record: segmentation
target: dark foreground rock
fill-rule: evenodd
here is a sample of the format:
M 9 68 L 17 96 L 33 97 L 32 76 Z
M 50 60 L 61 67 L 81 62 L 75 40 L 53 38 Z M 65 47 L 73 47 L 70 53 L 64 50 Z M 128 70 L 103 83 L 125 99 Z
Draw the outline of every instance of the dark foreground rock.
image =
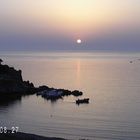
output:
M 0 140 L 67 140 L 62 138 L 48 137 L 39 136 L 37 135 L 24 133 L 18 132 L 19 133 L 11 134 L 0 134 Z
M 35 92 L 36 88 L 34 87 L 33 83 L 31 83 L 28 81 L 23 81 L 22 76 L 22 71 L 20 70 L 16 70 L 12 67 L 10 67 L 7 65 L 2 65 L 0 62 L 0 94 L 26 94 Z

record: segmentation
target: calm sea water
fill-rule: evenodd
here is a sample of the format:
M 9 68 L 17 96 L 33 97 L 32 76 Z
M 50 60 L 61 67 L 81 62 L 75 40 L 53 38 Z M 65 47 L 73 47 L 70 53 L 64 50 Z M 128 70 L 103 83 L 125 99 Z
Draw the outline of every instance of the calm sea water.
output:
M 54 136 L 77 140 L 83 138 L 94 140 L 140 140 L 140 59 L 140 53 L 89 53 L 31 53 L 27 52 L 17 53 L 0 53 L 0 57 L 4 60 L 5 63 L 18 69 L 22 69 L 22 74 L 25 80 L 31 80 L 36 86 L 43 85 L 47 85 L 51 87 L 62 88 L 73 90 L 77 89 L 84 92 L 84 97 L 90 97 L 90 104 L 85 104 L 78 106 L 75 103 L 76 98 L 71 96 L 55 102 L 46 101 L 42 98 L 35 95 L 24 97 L 20 100 L 1 106 L 0 107 L 0 125 L 9 127 L 14 126 L 19 126 L 19 131 L 26 132 L 46 136 Z M 133 63 L 129 63 L 132 59 Z

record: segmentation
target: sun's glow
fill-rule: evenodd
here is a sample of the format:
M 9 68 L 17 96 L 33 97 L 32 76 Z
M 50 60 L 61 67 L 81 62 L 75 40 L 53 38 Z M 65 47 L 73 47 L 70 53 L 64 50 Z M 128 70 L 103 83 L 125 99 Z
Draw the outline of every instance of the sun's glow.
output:
M 82 42 L 82 40 L 81 39 L 77 39 L 77 44 L 81 44 Z
M 134 22 L 139 20 L 137 16 L 139 11 L 139 7 L 132 5 L 134 0 L 123 1 L 117 0 L 58 0 L 41 0 L 43 1 L 37 0 L 28 0 L 20 1 L 20 5 L 18 0 L 13 0 L 8 6 L 7 11 L 4 6 L 3 9 L 2 14 L 5 9 L 7 14 L 2 16 L 4 21 L 5 16 L 11 15 L 12 19 L 10 22 L 10 27 L 16 25 L 18 20 L 18 26 L 15 26 L 18 31 L 17 27 L 22 30 L 26 33 L 28 30 L 32 30 L 33 34 L 35 32 L 45 34 L 53 34 L 57 32 L 74 38 L 80 35 L 82 38 L 86 38 L 89 36 L 93 35 L 97 36 L 105 32 L 109 32 L 108 28 L 109 29 L 117 31 L 122 26 L 129 29 L 129 25 L 134 24 L 140 22 Z M 18 14 L 17 11 L 21 11 Z M 15 30 L 14 28 L 9 28 L 11 29 Z M 9 17 L 6 19 L 10 19 Z
M 77 86 L 80 86 L 81 78 L 81 60 L 79 59 L 77 59 L 76 64 L 76 82 Z

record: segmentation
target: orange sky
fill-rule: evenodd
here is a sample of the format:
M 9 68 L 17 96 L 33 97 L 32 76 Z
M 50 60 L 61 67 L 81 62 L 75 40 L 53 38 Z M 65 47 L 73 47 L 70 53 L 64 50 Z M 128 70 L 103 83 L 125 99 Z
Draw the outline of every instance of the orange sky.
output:
M 72 39 L 80 38 L 86 41 L 88 38 L 102 36 L 109 32 L 121 33 L 128 32 L 138 32 L 140 29 L 140 0 L 11 0 L 0 0 L 0 28 L 1 32 L 5 33 L 18 33 L 31 35 L 38 34 L 42 36 L 46 35 L 46 36 L 50 35 L 51 36 L 56 35 L 57 32 L 59 36 L 67 36 Z

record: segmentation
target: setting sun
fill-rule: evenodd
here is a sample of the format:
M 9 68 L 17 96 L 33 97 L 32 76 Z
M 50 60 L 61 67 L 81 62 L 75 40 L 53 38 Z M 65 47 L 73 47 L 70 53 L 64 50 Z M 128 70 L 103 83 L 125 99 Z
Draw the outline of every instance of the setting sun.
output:
M 81 44 L 82 43 L 81 39 L 77 39 L 77 44 Z

